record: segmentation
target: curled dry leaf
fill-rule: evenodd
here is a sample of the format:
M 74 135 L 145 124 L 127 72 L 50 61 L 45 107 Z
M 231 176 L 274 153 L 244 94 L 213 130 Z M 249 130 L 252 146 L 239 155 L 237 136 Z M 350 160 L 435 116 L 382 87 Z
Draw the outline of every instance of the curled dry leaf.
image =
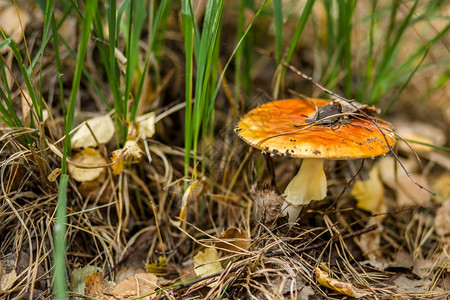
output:
M 81 125 L 77 131 L 73 135 L 71 140 L 72 148 L 80 148 L 95 147 L 99 144 L 105 144 L 109 142 L 112 138 L 114 136 L 115 130 L 114 124 L 108 113 L 107 115 L 96 117 L 88 120 Z
M 106 165 L 107 163 L 100 153 L 94 149 L 90 148 L 86 148 L 81 151 L 73 156 L 72 161 L 78 165 L 82 165 L 88 168 L 79 168 L 71 164 L 68 165 L 68 170 L 70 175 L 77 181 L 81 182 L 86 181 L 90 181 L 95 180 L 100 177 L 104 170 L 104 168 L 90 168 L 88 167 L 93 166 Z
M 245 230 L 238 228 L 234 227 L 230 227 L 221 233 L 220 238 L 221 241 L 216 242 L 216 247 L 220 249 L 234 253 L 239 253 L 243 251 L 243 250 L 247 250 L 250 246 L 251 241 L 248 236 L 248 234 Z
M 341 294 L 346 295 L 351 297 L 360 298 L 369 294 L 354 287 L 352 283 L 339 280 L 330 277 L 327 273 L 316 267 L 314 270 L 316 274 L 316 278 L 317 282 L 326 287 L 334 290 Z
M 219 257 L 216 248 L 206 248 L 203 252 L 199 251 L 193 258 L 194 264 L 194 270 L 195 274 L 201 277 L 205 277 L 212 274 L 223 271 L 223 269 L 219 261 Z
M 124 161 L 129 159 L 132 158 L 139 160 L 142 156 L 144 152 L 141 149 L 138 144 L 136 140 L 128 140 L 125 144 L 123 148 L 114 151 L 113 150 L 111 159 L 114 164 L 111 166 L 113 171 L 113 174 L 116 175 L 120 174 L 122 172 L 124 165 Z

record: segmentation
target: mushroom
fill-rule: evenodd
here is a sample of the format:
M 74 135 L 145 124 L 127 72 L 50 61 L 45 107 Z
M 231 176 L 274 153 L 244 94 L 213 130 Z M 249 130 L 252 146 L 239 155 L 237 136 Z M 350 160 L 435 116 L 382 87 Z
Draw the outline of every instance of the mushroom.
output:
M 373 112 L 374 108 L 357 103 L 351 104 L 321 99 L 287 99 L 269 102 L 254 109 L 245 115 L 236 125 L 235 130 L 239 137 L 248 144 L 271 155 L 303 158 L 301 166 L 297 174 L 287 186 L 284 193 L 285 201 L 282 208 L 284 215 L 289 214 L 289 222 L 295 222 L 302 207 L 313 200 L 321 200 L 326 197 L 327 189 L 326 177 L 323 168 L 323 160 L 344 160 L 366 158 L 372 158 L 389 152 L 389 146 L 394 146 L 396 141 L 394 132 L 389 123 L 374 117 L 368 118 L 367 115 Z M 360 109 L 365 110 L 366 114 L 361 114 Z

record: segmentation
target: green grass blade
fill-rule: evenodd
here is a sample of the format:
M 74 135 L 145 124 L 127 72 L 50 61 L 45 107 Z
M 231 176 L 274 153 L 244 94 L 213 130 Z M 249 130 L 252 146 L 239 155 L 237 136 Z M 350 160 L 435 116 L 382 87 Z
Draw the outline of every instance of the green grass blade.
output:
M 185 51 L 185 58 L 186 62 L 185 69 L 185 100 L 186 104 L 185 115 L 185 157 L 184 172 L 185 176 L 189 176 L 190 154 L 192 147 L 192 129 L 191 131 L 192 123 L 191 119 L 192 111 L 192 98 L 193 76 L 193 60 L 194 38 L 194 34 L 195 30 L 194 25 L 194 21 L 192 11 L 191 1 L 187 0 L 183 0 L 182 3 L 182 11 L 181 9 Z
M 279 65 L 281 61 L 282 57 L 283 47 L 283 22 L 282 1 L 280 0 L 273 0 L 273 6 L 274 22 L 275 28 L 276 50 L 276 64 Z
M 55 230 L 54 241 L 55 241 L 54 266 L 54 287 L 56 299 L 60 300 L 67 299 L 67 285 L 65 253 L 65 227 L 66 221 L 67 183 L 68 179 L 67 170 L 67 157 L 70 156 L 71 150 L 70 137 L 69 133 L 72 128 L 75 109 L 76 99 L 79 87 L 86 54 L 91 31 L 91 25 L 93 21 L 94 14 L 97 7 L 97 0 L 93 0 L 86 3 L 85 12 L 79 46 L 77 59 L 69 102 L 65 118 L 65 135 L 62 164 L 61 168 L 62 172 L 59 190 L 58 201 L 58 205 L 56 214 L 57 218 L 55 226 Z
M 65 233 L 66 235 L 66 216 L 67 194 L 67 188 L 69 177 L 67 174 L 62 174 L 60 180 L 58 191 L 58 205 L 56 214 L 56 218 L 54 230 L 54 272 L 55 284 L 54 289 L 55 295 L 55 299 L 59 300 L 68 299 L 67 293 L 66 258 L 65 254 L 66 250 Z
M 314 6 L 315 0 L 308 0 L 303 10 L 297 25 L 288 50 L 285 59 L 284 58 L 285 63 L 289 64 L 291 60 L 299 41 L 301 37 L 308 20 L 311 14 L 313 6 Z M 278 79 L 279 84 L 276 85 L 281 88 L 284 77 L 286 72 L 286 68 L 283 68 L 280 75 Z

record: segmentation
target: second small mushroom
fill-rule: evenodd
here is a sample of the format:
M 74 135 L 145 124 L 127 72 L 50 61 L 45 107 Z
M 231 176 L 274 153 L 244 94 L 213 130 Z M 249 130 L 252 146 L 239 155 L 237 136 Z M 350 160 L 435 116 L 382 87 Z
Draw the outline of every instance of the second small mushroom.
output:
M 370 113 L 375 109 L 355 103 L 353 106 L 345 102 L 332 102 L 322 99 L 287 99 L 283 100 L 273 101 L 255 108 L 242 118 L 236 126 L 235 131 L 242 140 L 256 148 L 272 155 L 303 158 L 301 166 L 297 174 L 287 186 L 284 193 L 285 197 L 285 202 L 282 209 L 284 215 L 289 215 L 289 222 L 295 222 L 302 207 L 313 200 L 321 200 L 325 198 L 327 193 L 327 184 L 323 166 L 324 160 L 345 160 L 365 158 L 372 158 L 387 153 L 396 143 L 395 135 L 389 123 L 374 117 L 370 119 L 356 109 L 351 108 L 357 105 Z M 372 120 L 376 121 L 376 126 Z

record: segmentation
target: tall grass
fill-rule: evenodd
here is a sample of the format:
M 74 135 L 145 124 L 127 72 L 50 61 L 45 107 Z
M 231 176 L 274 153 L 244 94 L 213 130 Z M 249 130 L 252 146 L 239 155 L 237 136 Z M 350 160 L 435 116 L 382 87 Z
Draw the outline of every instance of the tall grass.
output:
M 405 57 L 399 56 L 402 48 L 408 41 L 408 35 L 416 24 L 434 18 L 439 5 L 434 0 L 421 5 L 426 7 L 419 10 L 420 2 L 416 0 L 410 2 L 394 1 L 388 6 L 381 6 L 378 1 L 372 1 L 369 15 L 358 19 L 353 16 L 357 2 L 352 0 L 346 1 L 336 1 L 323 0 L 326 16 L 326 28 L 324 32 L 326 38 L 318 43 L 316 50 L 328 49 L 322 63 L 324 67 L 321 81 L 330 89 L 342 88 L 346 97 L 355 98 L 361 102 L 377 105 L 386 95 L 396 91 L 387 103 L 385 113 L 394 104 L 413 76 L 423 68 L 422 64 L 430 49 L 434 45 L 450 30 L 449 24 L 429 37 L 423 37 L 423 44 L 415 49 L 410 55 Z M 357 47 L 352 43 L 352 36 L 359 26 L 363 26 L 370 22 L 367 43 L 359 43 Z M 379 37 L 375 41 L 375 31 Z M 435 63 L 440 64 L 447 63 L 442 61 Z M 317 37 L 322 33 L 316 32 Z M 383 27 L 387 20 L 387 26 Z M 359 57 L 359 62 L 355 59 Z
M 42 82 L 35 75 L 35 69 L 43 60 L 45 51 L 52 45 L 58 74 L 58 85 L 63 116 L 65 137 L 61 164 L 62 174 L 59 182 L 58 203 L 54 233 L 54 262 L 55 294 L 57 299 L 67 299 L 66 257 L 65 248 L 67 190 L 69 179 L 66 160 L 71 156 L 70 132 L 73 128 L 80 83 L 83 77 L 94 88 L 108 110 L 113 110 L 117 129 L 117 147 L 126 142 L 128 125 L 136 119 L 138 113 L 146 76 L 157 75 L 157 71 L 151 68 L 151 61 L 159 64 L 172 2 L 168 0 L 155 1 L 127 0 L 119 2 L 108 0 L 104 6 L 98 6 L 96 0 L 83 2 L 80 8 L 76 2 L 67 2 L 62 18 L 55 18 L 55 0 L 40 3 L 44 13 L 44 23 L 41 47 L 33 54 L 28 53 L 27 47 L 20 47 L 0 29 L 3 40 L 0 44 L 0 51 L 9 47 L 19 72 L 13 73 L 2 54 L 0 61 L 0 121 L 6 126 L 16 129 L 33 128 L 34 132 L 21 137 L 24 146 L 28 146 L 38 139 L 43 142 L 40 147 L 45 148 L 45 132 L 42 128 L 45 105 L 41 91 Z M 414 49 L 406 58 L 401 55 L 406 38 L 413 26 L 434 17 L 439 5 L 437 1 L 429 1 L 425 10 L 418 0 L 409 2 L 395 1 L 389 7 L 383 7 L 375 0 L 371 1 L 369 15 L 358 19 L 354 16 L 359 2 L 352 0 L 334 1 L 322 0 L 322 5 L 325 13 L 324 30 L 314 34 L 317 56 L 322 58 L 320 82 L 333 90 L 341 90 L 347 97 L 377 105 L 387 94 L 391 96 L 385 103 L 385 112 L 393 106 L 415 74 L 431 65 L 425 61 L 431 49 L 450 29 L 450 23 L 424 38 L 423 44 Z M 199 161 L 198 153 L 203 154 L 202 161 L 207 161 L 205 153 L 212 152 L 206 145 L 213 145 L 215 120 L 215 103 L 222 81 L 231 61 L 235 58 L 234 99 L 239 103 L 242 93 L 247 97 L 251 97 L 253 51 L 260 43 L 251 36 L 251 30 L 268 0 L 263 1 L 257 10 L 254 0 L 241 0 L 235 8 L 239 16 L 236 29 L 236 45 L 222 68 L 221 57 L 222 17 L 226 8 L 224 1 L 214 0 L 206 1 L 205 15 L 199 16 L 192 0 L 181 0 L 181 20 L 183 29 L 185 66 L 185 146 L 184 169 L 185 176 L 189 176 L 192 168 L 196 168 Z M 273 91 L 275 99 L 281 93 L 286 74 L 285 63 L 290 63 L 295 55 L 305 30 L 313 22 L 318 22 L 314 15 L 314 9 L 319 1 L 307 0 L 298 15 L 291 35 L 285 27 L 284 1 L 274 0 L 269 15 L 273 18 L 275 59 L 278 69 L 275 87 Z M 94 43 L 111 92 L 112 105 L 85 67 L 85 59 L 89 43 Z M 58 34 L 58 29 L 68 15 L 76 15 L 81 25 L 78 49 L 71 49 L 68 42 Z M 17 105 L 12 95 L 16 85 L 24 88 L 19 92 L 29 100 L 32 114 L 30 124 L 25 124 L 17 112 Z M 65 86 L 62 77 L 63 70 L 60 51 L 64 47 L 76 62 L 75 70 L 70 87 Z M 353 41 L 354 32 L 359 25 L 368 25 L 367 43 L 360 46 Z M 245 18 L 246 10 L 254 12 L 253 18 L 247 27 Z M 143 34 L 148 34 L 145 54 L 140 47 Z M 449 82 L 448 74 L 442 74 L 439 87 Z M 70 98 L 64 99 L 64 91 L 70 88 Z M 118 55 L 123 53 L 126 61 L 118 62 Z M 152 83 L 158 86 L 158 76 L 152 76 Z M 355 49 L 361 52 L 359 56 L 362 60 L 356 61 Z M 382 44 L 377 36 L 381 31 L 384 39 Z M 206 174 L 206 165 L 202 164 L 200 169 Z M 439 64 L 448 64 L 449 60 L 435 62 Z

